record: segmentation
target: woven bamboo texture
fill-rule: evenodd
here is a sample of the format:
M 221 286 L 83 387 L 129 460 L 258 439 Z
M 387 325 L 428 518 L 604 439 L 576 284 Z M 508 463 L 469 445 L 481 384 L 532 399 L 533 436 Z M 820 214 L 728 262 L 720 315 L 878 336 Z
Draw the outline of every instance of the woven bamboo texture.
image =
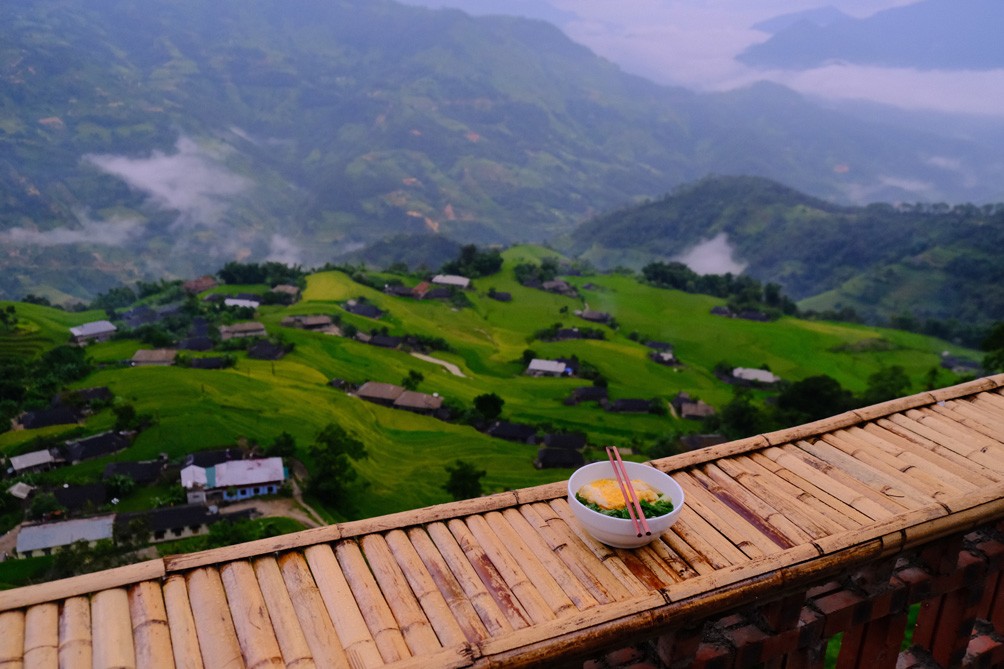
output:
M 212 551 L 156 560 L 118 569 L 0 593 L 0 669 L 37 666 L 108 667 L 328 667 L 365 668 L 530 666 L 574 656 L 716 611 L 848 565 L 862 564 L 1004 516 L 1004 374 L 855 411 L 818 422 L 652 462 L 673 476 L 685 490 L 686 503 L 678 522 L 654 543 L 634 551 L 609 548 L 586 535 L 572 515 L 561 483 L 302 532 Z

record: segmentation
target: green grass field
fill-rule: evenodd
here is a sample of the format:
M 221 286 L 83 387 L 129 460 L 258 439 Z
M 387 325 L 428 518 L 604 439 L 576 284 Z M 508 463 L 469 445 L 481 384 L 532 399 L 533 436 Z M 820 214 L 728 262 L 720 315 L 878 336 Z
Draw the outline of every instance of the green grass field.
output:
M 87 353 L 103 366 L 78 386 L 108 385 L 119 399 L 156 420 L 126 452 L 50 473 L 52 480 L 95 478 L 108 461 L 152 458 L 163 452 L 173 459 L 192 451 L 231 445 L 241 438 L 265 444 L 285 430 L 295 437 L 302 460 L 320 428 L 336 422 L 364 441 L 370 456 L 357 466 L 366 485 L 357 502 L 362 515 L 371 516 L 449 501 L 444 466 L 457 459 L 470 460 L 488 472 L 483 484 L 491 492 L 565 479 L 569 471 L 534 469 L 535 447 L 492 439 L 471 428 L 367 403 L 326 385 L 334 377 L 357 383 L 372 380 L 398 384 L 413 370 L 425 375 L 419 389 L 467 406 L 479 394 L 493 392 L 505 399 L 504 418 L 585 431 L 593 444 L 649 442 L 672 431 L 699 429 L 668 416 L 609 413 L 594 405 L 564 406 L 561 400 L 587 380 L 524 377 L 521 356 L 528 347 L 541 357 L 576 356 L 598 368 L 609 381 L 610 398 L 671 398 L 681 390 L 719 406 L 729 400 L 732 390 L 711 373 L 716 363 L 769 368 L 788 381 L 826 373 L 854 392 L 862 391 L 870 374 L 887 366 L 902 365 L 914 383 L 915 392 L 943 349 L 966 353 L 941 341 L 907 333 L 862 326 L 784 318 L 770 324 L 715 317 L 708 312 L 719 301 L 710 297 L 652 288 L 620 274 L 569 278 L 581 290 L 581 300 L 521 287 L 510 270 L 516 262 L 547 255 L 541 248 L 519 247 L 505 251 L 506 264 L 498 275 L 476 280 L 470 308 L 455 310 L 449 303 L 392 297 L 356 283 L 339 271 L 311 274 L 302 301 L 290 307 L 270 306 L 259 309 L 259 319 L 296 348 L 276 363 L 248 360 L 242 353 L 233 369 L 131 368 L 115 364 L 129 358 L 140 345 L 128 339 L 92 345 Z M 460 366 L 464 379 L 400 350 L 389 351 L 339 337 L 281 327 L 281 319 L 292 314 L 337 314 L 362 330 L 387 327 L 391 334 L 420 334 L 445 338 L 454 350 L 432 354 Z M 0 340 L 0 349 L 27 356 L 66 341 L 68 326 L 105 317 L 98 312 L 68 313 L 48 308 L 16 304 L 25 333 Z M 558 323 L 604 328 L 608 339 L 546 343 L 532 340 L 534 331 Z M 649 349 L 627 337 L 634 331 L 642 341 L 654 339 L 673 343 L 682 368 L 660 366 L 648 358 Z M 338 304 L 361 295 L 387 312 L 379 321 L 348 314 Z M 617 331 L 580 320 L 573 312 L 585 306 L 613 314 L 620 326 Z M 0 433 L 0 450 L 11 453 L 40 435 L 33 432 Z M 107 429 L 113 421 L 109 410 L 88 420 L 88 430 Z M 514 301 L 505 304 L 486 297 L 489 288 L 510 292 Z M 45 434 L 58 436 L 63 428 L 48 428 Z M 955 379 L 947 372 L 941 373 L 945 385 Z M 328 509 L 333 518 L 342 518 L 337 509 Z

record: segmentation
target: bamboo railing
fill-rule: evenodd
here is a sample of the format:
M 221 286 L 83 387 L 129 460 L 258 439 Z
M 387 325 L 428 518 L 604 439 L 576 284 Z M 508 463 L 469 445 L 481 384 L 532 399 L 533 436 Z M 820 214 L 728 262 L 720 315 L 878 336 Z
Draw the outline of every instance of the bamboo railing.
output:
M 35 666 L 108 667 L 459 667 L 607 665 L 642 654 L 657 666 L 821 666 L 821 649 L 834 634 L 844 632 L 839 666 L 949 665 L 998 666 L 1004 625 L 1000 522 L 1004 513 L 1004 384 L 1004 374 L 859 410 L 818 422 L 652 462 L 675 478 L 686 491 L 686 504 L 676 524 L 646 548 L 613 549 L 591 539 L 571 516 L 564 482 L 322 528 L 200 553 L 159 559 L 123 568 L 0 593 L 0 669 Z M 912 649 L 901 655 L 899 647 L 909 605 L 922 603 Z

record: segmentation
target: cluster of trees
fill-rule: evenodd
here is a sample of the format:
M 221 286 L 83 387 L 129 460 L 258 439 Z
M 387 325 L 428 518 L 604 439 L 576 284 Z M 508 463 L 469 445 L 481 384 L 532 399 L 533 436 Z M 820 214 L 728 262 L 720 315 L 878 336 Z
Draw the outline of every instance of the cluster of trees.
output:
M 547 282 L 555 279 L 559 272 L 559 264 L 557 259 L 553 257 L 546 257 L 541 260 L 540 264 L 532 263 L 523 263 L 517 264 L 514 268 L 514 274 L 517 281 L 522 285 Z
M 491 249 L 484 251 L 479 250 L 476 245 L 471 244 L 462 246 L 458 258 L 444 264 L 441 268 L 441 273 L 459 275 L 471 278 L 478 278 L 492 275 L 500 271 L 503 261 L 500 251 L 496 249 Z
M 260 263 L 242 263 L 231 261 L 217 272 L 217 276 L 226 284 L 266 284 L 272 287 L 281 284 L 302 285 L 306 272 L 299 266 L 289 266 L 279 262 L 271 261 Z
M 729 274 L 719 275 L 712 274 L 700 275 L 681 262 L 660 262 L 649 263 L 642 270 L 642 276 L 645 281 L 657 287 L 675 289 L 690 293 L 705 294 L 727 299 L 729 308 L 736 312 L 751 309 L 755 309 L 776 317 L 782 314 L 795 316 L 798 312 L 797 305 L 789 298 L 782 294 L 780 285 L 773 283 L 762 284 L 750 276 Z
M 10 428 L 10 420 L 24 410 L 39 408 L 48 405 L 52 396 L 68 384 L 86 377 L 93 368 L 83 349 L 71 346 L 59 346 L 48 351 L 34 360 L 18 356 L 0 357 L 0 432 Z

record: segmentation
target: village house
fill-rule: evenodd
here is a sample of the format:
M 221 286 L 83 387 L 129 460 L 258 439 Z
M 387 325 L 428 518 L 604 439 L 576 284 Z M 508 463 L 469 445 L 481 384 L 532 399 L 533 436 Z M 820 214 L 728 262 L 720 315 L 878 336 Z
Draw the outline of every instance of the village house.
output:
M 673 352 L 671 351 L 653 351 L 649 357 L 655 362 L 662 365 L 673 366 L 679 364 Z
M 64 425 L 78 423 L 82 417 L 82 412 L 74 406 L 62 404 L 37 410 L 25 412 L 12 421 L 12 428 L 17 429 L 36 429 L 58 425 Z
M 183 290 L 187 293 L 194 295 L 215 288 L 218 284 L 215 278 L 209 275 L 206 275 L 187 281 L 182 284 Z
M 260 306 L 260 301 L 255 299 L 229 297 L 224 299 L 224 305 L 228 307 L 239 308 L 243 308 L 255 310 Z
M 533 426 L 523 424 L 500 421 L 496 421 L 485 433 L 495 438 L 516 442 L 531 444 L 535 442 L 537 431 Z
M 208 467 L 190 465 L 182 469 L 180 473 L 182 486 L 186 489 L 189 504 L 210 503 L 214 501 L 234 502 L 257 496 L 277 493 L 288 475 L 283 465 L 282 458 L 273 458 L 227 461 Z
M 497 291 L 491 288 L 488 293 L 488 297 L 497 301 L 504 302 L 512 302 L 512 294 L 508 292 L 501 291 Z
M 62 459 L 54 449 L 43 449 L 23 454 L 9 457 L 9 469 L 15 476 L 35 472 L 46 471 L 63 463 Z
M 534 465 L 537 469 L 550 468 L 567 468 L 572 469 L 580 467 L 585 464 L 584 456 L 577 450 L 562 448 L 542 448 L 538 450 Z
M 129 446 L 130 442 L 128 438 L 120 433 L 112 431 L 106 432 L 77 440 L 67 441 L 64 446 L 65 460 L 71 464 L 113 453 L 123 450 Z
M 246 452 L 239 448 L 226 448 L 224 449 L 214 449 L 190 453 L 185 456 L 182 462 L 183 466 L 195 465 L 203 468 L 213 466 L 220 463 L 244 459 Z
M 572 393 L 564 401 L 565 405 L 573 406 L 583 402 L 596 402 L 602 405 L 606 403 L 608 398 L 608 391 L 606 387 L 596 386 L 584 386 L 573 389 Z
M 525 373 L 528 375 L 537 377 L 544 376 L 560 376 L 566 373 L 567 369 L 566 363 L 560 361 L 540 359 L 531 359 Z
M 27 500 L 30 495 L 35 491 L 35 487 L 22 481 L 20 481 L 7 488 L 7 493 L 13 497 L 22 501 Z
M 370 381 L 363 384 L 355 393 L 357 397 L 378 404 L 386 406 L 393 406 L 395 401 L 405 392 L 404 388 L 392 384 Z
M 565 432 L 561 433 L 552 433 L 545 435 L 541 441 L 541 445 L 546 448 L 573 450 L 582 450 L 587 444 L 587 437 L 585 433 L 579 432 Z
M 281 296 L 286 302 L 291 304 L 299 299 L 301 292 L 300 288 L 297 286 L 289 284 L 279 284 L 273 287 L 272 287 L 270 292 Z
M 274 342 L 266 340 L 260 340 L 253 343 L 248 347 L 247 352 L 248 358 L 259 360 L 270 360 L 272 361 L 280 359 L 285 356 L 287 350 L 284 345 Z
M 216 370 L 220 369 L 224 369 L 228 367 L 230 363 L 230 359 L 217 356 L 214 357 L 190 358 L 187 362 L 187 366 L 192 369 Z
M 69 328 L 72 342 L 79 345 L 84 345 L 91 342 L 101 342 L 110 340 L 117 330 L 116 326 L 106 320 L 100 320 Z
M 415 391 L 404 390 L 393 403 L 394 408 L 401 409 L 421 414 L 430 414 L 434 413 L 442 407 L 443 399 L 437 394 L 428 394 Z
M 189 504 L 179 506 L 154 509 L 153 510 L 118 514 L 115 519 L 115 528 L 118 533 L 125 534 L 133 530 L 137 525 L 145 529 L 148 534 L 142 538 L 144 543 L 155 543 L 202 535 L 208 533 L 210 525 L 226 518 L 217 511 L 202 504 Z
M 130 365 L 134 367 L 147 366 L 170 366 L 174 364 L 177 354 L 177 350 L 171 349 L 141 349 L 136 351 L 130 361 Z
M 766 370 L 750 368 L 737 367 L 733 369 L 732 376 L 736 381 L 752 384 L 770 385 L 781 381 L 781 378 Z
M 570 297 L 576 297 L 578 294 L 575 288 L 566 282 L 562 280 L 555 279 L 555 280 L 546 281 L 541 284 L 541 289 L 546 291 L 563 295 Z
M 378 319 L 382 317 L 384 312 L 376 306 L 368 302 L 353 299 L 346 302 L 342 307 L 347 311 L 355 315 L 373 319 Z
M 284 318 L 281 322 L 281 326 L 313 331 L 320 331 L 333 327 L 333 320 L 330 316 L 324 315 L 296 315 Z
M 415 289 L 402 284 L 385 284 L 383 291 L 384 293 L 395 297 L 410 298 L 416 298 Z
M 617 399 L 607 405 L 607 410 L 611 412 L 624 413 L 648 413 L 652 411 L 653 407 L 653 401 L 649 399 L 634 398 Z
M 139 485 L 147 485 L 155 482 L 166 469 L 167 465 L 166 459 L 157 459 L 159 460 L 119 462 L 109 463 L 102 472 L 102 480 L 106 481 L 115 476 L 124 476 L 129 478 Z
M 695 420 L 700 420 L 715 415 L 715 409 L 701 400 L 694 400 L 687 392 L 680 392 L 671 400 L 671 404 L 677 415 L 681 418 Z
M 55 487 L 50 491 L 58 503 L 68 511 L 68 515 L 80 515 L 94 513 L 107 503 L 107 486 L 103 483 L 91 483 L 76 485 L 65 484 Z
M 462 289 L 469 289 L 471 281 L 469 278 L 457 275 L 436 275 L 431 280 L 432 284 Z
M 26 524 L 22 526 L 17 536 L 15 549 L 18 557 L 25 558 L 41 555 L 49 555 L 67 546 L 80 541 L 86 541 L 88 546 L 92 547 L 99 541 L 113 538 L 114 514 L 89 518 L 85 518 L 54 522 Z
M 588 309 L 578 312 L 577 315 L 583 319 L 591 322 L 607 324 L 612 319 L 609 313 Z
M 239 338 L 262 337 L 266 336 L 267 332 L 264 325 L 258 322 L 252 321 L 220 326 L 219 331 L 221 339 L 225 341 L 230 339 Z

